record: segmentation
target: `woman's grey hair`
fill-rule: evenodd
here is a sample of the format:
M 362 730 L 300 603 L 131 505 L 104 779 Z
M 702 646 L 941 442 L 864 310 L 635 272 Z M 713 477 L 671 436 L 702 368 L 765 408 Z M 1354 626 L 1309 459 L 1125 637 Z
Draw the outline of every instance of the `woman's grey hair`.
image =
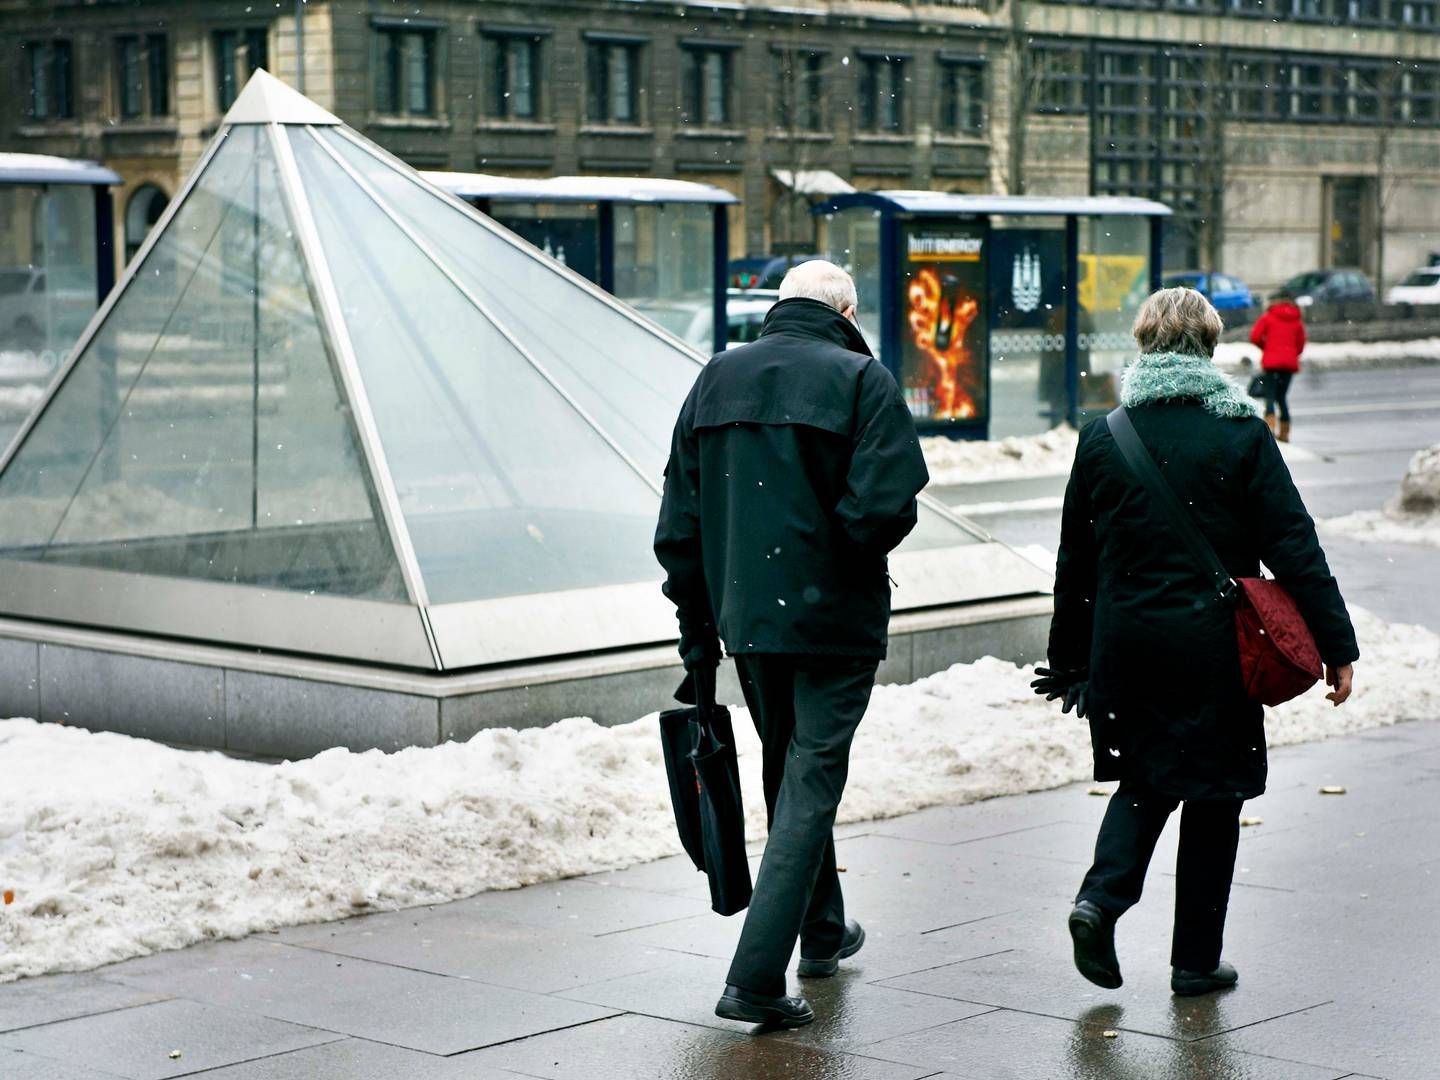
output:
M 841 312 L 857 304 L 857 290 L 851 275 L 840 267 L 826 260 L 810 260 L 796 265 L 787 272 L 779 287 L 779 300 L 796 297 L 812 298 L 826 304 Z
M 1141 353 L 1179 353 L 1211 357 L 1223 328 L 1221 317 L 1209 301 L 1198 291 L 1184 287 L 1160 289 L 1148 297 L 1141 306 L 1134 322 L 1132 331 Z

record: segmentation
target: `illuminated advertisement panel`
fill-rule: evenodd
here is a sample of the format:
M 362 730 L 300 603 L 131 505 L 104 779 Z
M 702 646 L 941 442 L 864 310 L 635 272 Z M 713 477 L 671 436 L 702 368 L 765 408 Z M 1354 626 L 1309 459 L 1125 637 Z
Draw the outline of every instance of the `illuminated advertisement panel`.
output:
M 952 421 L 977 422 L 987 420 L 988 321 L 986 317 L 986 226 L 979 222 L 913 222 L 901 227 L 900 292 L 901 384 L 908 406 L 917 421 L 947 422 Z

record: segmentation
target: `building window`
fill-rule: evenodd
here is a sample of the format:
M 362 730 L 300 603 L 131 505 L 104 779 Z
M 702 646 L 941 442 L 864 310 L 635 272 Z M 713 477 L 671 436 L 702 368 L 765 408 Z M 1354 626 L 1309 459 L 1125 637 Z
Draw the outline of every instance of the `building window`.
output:
M 167 37 L 162 34 L 126 35 L 116 39 L 117 102 L 119 115 L 125 119 L 164 117 L 170 114 L 169 93 L 170 76 Z
M 382 115 L 410 117 L 434 117 L 437 111 L 437 34 L 434 28 L 389 27 L 375 27 L 375 71 L 374 110 Z
M 683 48 L 683 122 L 708 126 L 724 126 L 731 121 L 730 91 L 731 79 L 731 48 L 697 46 Z
M 1432 27 L 1436 24 L 1436 14 L 1437 0 L 1398 0 L 1395 9 L 1395 17 L 1398 22 L 1404 25 Z
M 541 40 L 538 35 L 498 34 L 489 36 L 489 49 L 491 57 L 491 77 L 489 81 L 489 114 L 497 119 L 537 120 L 541 115 L 538 75 L 540 68 Z
M 168 198 L 162 190 L 153 184 L 142 184 L 131 196 L 127 204 L 124 218 L 125 258 L 126 265 L 133 259 L 153 226 L 158 222 L 168 202 Z
M 942 59 L 940 65 L 940 109 L 939 132 L 949 135 L 982 135 L 986 128 L 985 61 L 981 58 L 963 60 Z
M 1280 75 L 1277 63 L 1272 59 L 1262 56 L 1233 57 L 1228 64 L 1229 76 L 1228 102 L 1230 115 L 1235 119 L 1256 120 L 1277 120 L 1282 114 L 1280 95 Z
M 1080 47 L 1037 47 L 1025 53 L 1025 87 L 1032 111 L 1047 113 L 1070 114 L 1087 112 L 1089 107 L 1089 51 Z
M 1398 121 L 1417 126 L 1433 126 L 1440 122 L 1440 70 L 1429 66 L 1413 65 L 1400 73 L 1394 106 L 1394 113 Z
M 784 131 L 820 132 L 826 129 L 823 92 L 825 55 L 816 51 L 784 49 L 774 53 L 775 67 L 776 106 L 774 120 L 777 128 Z
M 1361 123 L 1375 123 L 1382 115 L 1381 98 L 1390 90 L 1385 84 L 1387 74 L 1373 67 L 1352 66 L 1343 73 L 1339 113 L 1342 118 L 1350 122 Z
M 1334 114 L 1330 104 L 1331 95 L 1326 65 L 1319 62 L 1292 62 L 1288 67 L 1286 82 L 1288 87 L 1287 100 L 1287 113 L 1291 118 L 1308 119 L 1324 119 Z
M 1386 0 L 1346 0 L 1346 14 L 1349 22 L 1362 25 L 1383 23 L 1385 19 Z
M 867 56 L 860 59 L 860 126 L 862 131 L 888 133 L 902 132 L 905 127 L 906 58 L 891 56 Z
M 268 29 L 264 27 L 218 29 L 213 36 L 215 55 L 218 105 L 221 112 L 228 110 L 252 74 L 258 69 L 268 67 Z
M 640 107 L 640 43 L 608 41 L 590 41 L 587 52 L 588 93 L 587 98 L 587 119 L 592 122 L 606 124 L 637 124 L 641 122 Z
M 70 41 L 61 41 L 29 42 L 25 45 L 30 60 L 29 118 L 37 120 L 73 119 L 72 72 L 72 51 Z

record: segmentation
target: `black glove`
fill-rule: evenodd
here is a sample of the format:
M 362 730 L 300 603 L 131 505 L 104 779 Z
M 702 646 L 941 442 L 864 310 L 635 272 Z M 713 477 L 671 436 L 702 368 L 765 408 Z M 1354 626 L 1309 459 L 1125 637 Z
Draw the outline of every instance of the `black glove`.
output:
M 1077 718 L 1084 718 L 1086 714 L 1088 691 L 1088 672 L 1084 669 L 1057 670 L 1038 666 L 1035 673 L 1041 677 L 1032 681 L 1031 686 L 1035 693 L 1044 695 L 1047 701 L 1062 699 L 1062 713 L 1068 713 L 1074 708 Z
M 707 668 L 713 669 L 718 667 L 721 657 L 721 647 L 717 638 L 706 637 L 696 641 L 681 639 L 680 651 L 686 674 L 673 696 L 678 701 L 684 704 L 695 704 L 697 692 L 695 684 L 695 671 Z

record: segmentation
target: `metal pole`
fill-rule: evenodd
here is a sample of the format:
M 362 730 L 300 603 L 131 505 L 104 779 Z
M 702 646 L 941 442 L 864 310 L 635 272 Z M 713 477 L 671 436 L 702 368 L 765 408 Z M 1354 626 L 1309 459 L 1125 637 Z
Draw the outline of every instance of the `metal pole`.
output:
M 113 195 L 108 186 L 95 185 L 95 200 L 97 307 L 103 303 L 114 285 L 116 271 L 115 264 Z
M 295 0 L 294 16 L 295 26 L 296 74 L 296 88 L 301 94 L 305 93 L 305 68 L 304 45 L 303 14 L 305 0 Z
M 728 205 L 718 204 L 714 207 L 713 248 L 713 319 L 712 351 L 717 353 L 725 349 L 728 339 Z
M 1078 219 L 1074 214 L 1065 218 L 1065 281 L 1064 304 L 1065 325 L 1064 336 L 1064 363 L 1067 403 L 1067 419 L 1072 427 L 1079 427 L 1080 401 L 1080 371 L 1078 338 L 1079 328 L 1079 240 Z
M 259 446 L 260 442 L 258 423 L 260 396 L 260 247 L 261 240 L 260 221 L 260 171 L 257 166 L 254 171 L 252 234 L 252 505 L 252 529 L 258 529 Z

